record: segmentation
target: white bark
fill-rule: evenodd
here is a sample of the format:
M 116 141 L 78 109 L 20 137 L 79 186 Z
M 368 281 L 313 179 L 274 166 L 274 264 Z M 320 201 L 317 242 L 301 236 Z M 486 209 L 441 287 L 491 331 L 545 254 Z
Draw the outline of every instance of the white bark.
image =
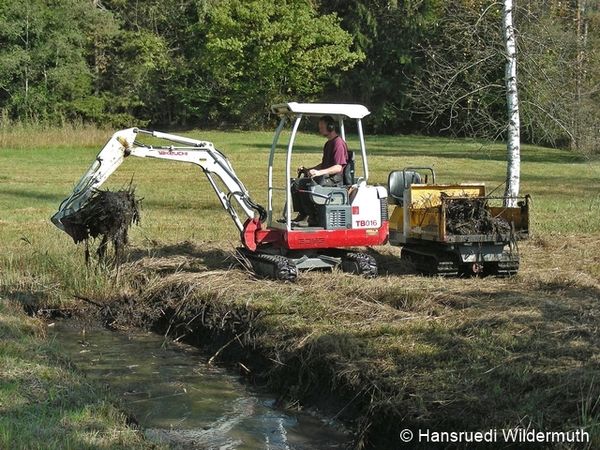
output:
M 505 79 L 508 117 L 507 142 L 507 150 L 508 156 L 506 184 L 505 199 L 505 206 L 513 207 L 516 206 L 516 197 L 519 193 L 520 177 L 520 122 L 519 107 L 517 85 L 517 69 L 515 32 L 513 24 L 513 0 L 504 0 L 503 22 L 506 54 L 507 58 Z
M 26 24 L 25 31 L 25 36 L 24 41 L 27 58 L 29 58 L 29 43 L 30 45 L 29 38 L 29 4 L 27 4 Z M 29 75 L 28 70 L 29 60 L 27 60 L 25 64 L 24 70 L 25 78 L 24 82 L 25 96 L 25 101 L 26 105 L 27 105 L 29 86 Z M 28 112 L 28 105 L 26 107 L 26 119 Z
M 581 140 L 583 133 L 582 126 L 584 112 L 582 106 L 584 94 L 582 92 L 584 83 L 586 68 L 585 68 L 587 56 L 586 52 L 587 42 L 587 21 L 585 20 L 586 10 L 586 0 L 577 0 L 576 23 L 577 49 L 576 68 L 575 72 L 576 82 L 576 108 L 574 116 L 574 139 L 571 140 L 571 150 L 578 150 L 581 145 Z

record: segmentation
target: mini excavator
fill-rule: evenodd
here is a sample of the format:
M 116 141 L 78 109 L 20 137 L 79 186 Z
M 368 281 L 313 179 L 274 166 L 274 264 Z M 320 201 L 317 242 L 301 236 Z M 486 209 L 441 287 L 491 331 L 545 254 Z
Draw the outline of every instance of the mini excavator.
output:
M 370 113 L 365 106 L 350 104 L 313 104 L 292 102 L 272 106 L 272 112 L 281 118 L 275 132 L 269 155 L 267 205 L 266 209 L 254 201 L 224 154 L 211 142 L 155 131 L 131 128 L 116 132 L 104 146 L 87 172 L 76 185 L 71 195 L 62 202 L 58 211 L 50 220 L 60 229 L 69 232 L 64 222 L 83 207 L 93 194 L 128 157 L 153 158 L 195 164 L 201 168 L 220 201 L 240 232 L 242 246 L 238 250 L 251 264 L 257 275 L 294 282 L 299 270 L 340 267 L 344 271 L 371 277 L 377 275 L 376 260 L 370 255 L 351 248 L 384 244 L 388 239 L 387 191 L 385 187 L 369 185 L 367 155 L 361 120 Z M 355 120 L 358 133 L 358 152 L 363 165 L 360 178 L 355 172 L 354 152 L 349 152 L 349 161 L 344 170 L 344 187 L 325 187 L 314 183 L 303 192 L 314 204 L 317 212 L 316 223 L 305 225 L 292 221 L 292 153 L 302 119 L 329 115 L 337 122 L 342 138 L 346 141 L 344 120 Z M 282 170 L 276 178 L 274 169 L 279 140 L 286 125 L 291 127 Z M 160 139 L 165 145 L 149 145 L 140 141 L 145 135 Z M 275 196 L 284 200 L 283 207 L 275 211 Z

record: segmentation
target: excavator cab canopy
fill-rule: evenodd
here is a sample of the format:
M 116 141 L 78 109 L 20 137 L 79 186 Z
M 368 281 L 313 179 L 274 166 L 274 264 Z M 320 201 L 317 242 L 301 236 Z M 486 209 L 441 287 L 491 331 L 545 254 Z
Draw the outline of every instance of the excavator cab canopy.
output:
M 271 107 L 272 112 L 279 115 L 292 115 L 301 114 L 315 116 L 321 116 L 325 115 L 336 116 L 342 116 L 351 119 L 361 119 L 370 114 L 368 110 L 365 106 L 357 104 L 334 104 L 312 103 L 304 103 L 290 102 L 288 103 L 276 104 Z
M 337 122 L 340 136 L 347 142 L 344 124 L 344 120 L 352 120 L 356 122 L 363 172 L 360 180 L 366 183 L 369 176 L 365 142 L 361 119 L 370 114 L 369 110 L 365 106 L 358 104 L 314 103 L 304 103 L 290 102 L 271 105 L 271 111 L 280 117 L 280 122 L 275 132 L 269 158 L 268 177 L 268 227 L 274 224 L 273 208 L 273 192 L 282 188 L 274 186 L 273 169 L 276 151 L 280 136 L 287 123 L 291 123 L 291 132 L 287 145 L 285 171 L 286 187 L 284 216 L 287 230 L 291 230 L 291 212 L 292 206 L 291 187 L 292 173 L 295 172 L 292 167 L 292 155 L 297 134 L 303 118 L 330 116 Z

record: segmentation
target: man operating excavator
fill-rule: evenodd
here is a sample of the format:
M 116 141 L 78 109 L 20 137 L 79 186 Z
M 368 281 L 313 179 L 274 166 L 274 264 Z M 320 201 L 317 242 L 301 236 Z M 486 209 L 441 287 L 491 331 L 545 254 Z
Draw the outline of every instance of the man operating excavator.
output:
M 327 138 L 327 140 L 323 148 L 323 154 L 321 163 L 311 168 L 307 168 L 303 166 L 298 169 L 298 177 L 295 181 L 292 187 L 292 195 L 294 210 L 299 213 L 293 222 L 301 222 L 308 219 L 308 225 L 315 224 L 315 206 L 306 190 L 311 183 L 316 183 L 323 186 L 341 186 L 343 183 L 343 175 L 344 169 L 348 161 L 348 150 L 346 142 L 338 135 L 334 119 L 330 116 L 322 116 L 319 120 L 319 134 Z

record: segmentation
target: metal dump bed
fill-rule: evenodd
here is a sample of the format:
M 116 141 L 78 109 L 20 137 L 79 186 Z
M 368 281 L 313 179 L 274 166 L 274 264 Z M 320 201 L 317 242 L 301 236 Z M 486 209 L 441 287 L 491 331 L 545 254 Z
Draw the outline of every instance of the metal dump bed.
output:
M 394 226 L 391 230 L 395 236 L 390 236 L 391 240 L 401 243 L 409 242 L 414 239 L 446 243 L 471 242 L 495 242 L 526 238 L 529 233 L 529 196 L 519 198 L 519 206 L 514 208 L 502 206 L 503 197 L 485 196 L 485 184 L 471 183 L 469 184 L 438 184 L 434 185 L 420 184 L 411 184 L 405 195 L 402 205 L 398 205 L 393 212 L 394 220 L 391 221 Z M 463 200 L 481 202 L 492 218 L 504 220 L 509 225 L 508 229 L 499 232 L 479 233 L 457 233 L 453 231 L 449 219 L 455 220 L 448 213 L 454 203 Z

